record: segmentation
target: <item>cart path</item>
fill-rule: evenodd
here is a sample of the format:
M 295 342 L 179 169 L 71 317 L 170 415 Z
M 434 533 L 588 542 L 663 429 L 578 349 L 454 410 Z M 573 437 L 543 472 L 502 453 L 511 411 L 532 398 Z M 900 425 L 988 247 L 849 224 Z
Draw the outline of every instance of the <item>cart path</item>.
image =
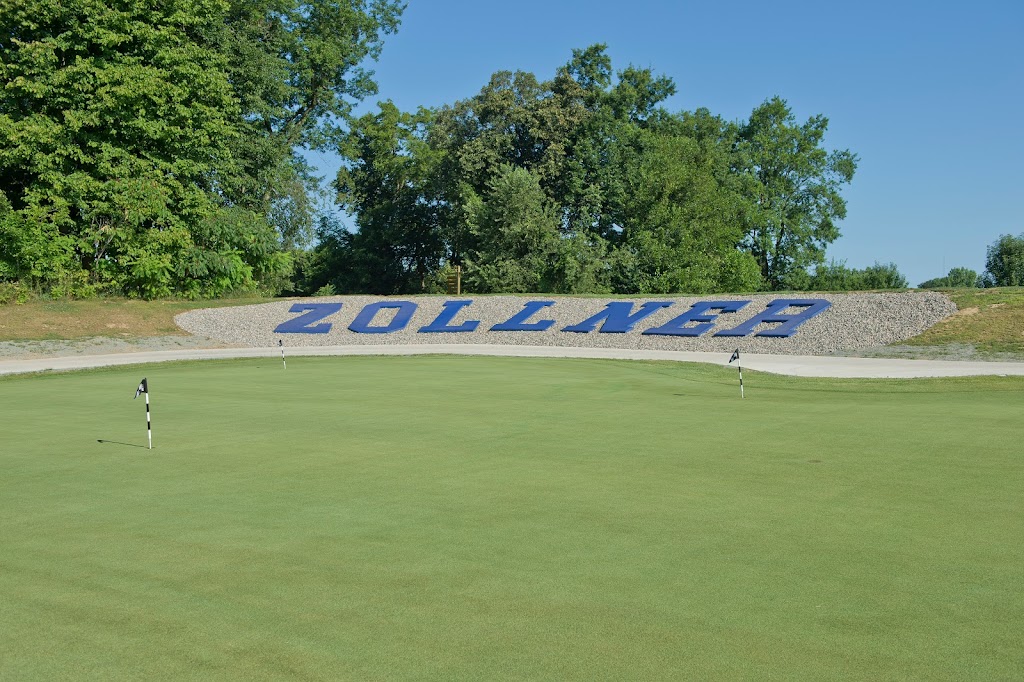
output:
M 742 365 L 748 369 L 793 376 L 855 378 L 910 378 L 988 375 L 1024 375 L 1024 363 L 1008 362 L 948 361 L 847 357 L 743 354 Z M 408 345 L 354 345 L 294 347 L 286 348 L 287 357 L 313 356 L 450 354 L 519 357 L 583 358 L 638 360 L 661 360 L 728 365 L 727 353 L 543 346 L 412 344 Z M 0 361 L 0 375 L 50 371 L 58 371 L 172 361 L 239 358 L 280 358 L 280 349 L 276 347 L 241 348 L 187 349 Z

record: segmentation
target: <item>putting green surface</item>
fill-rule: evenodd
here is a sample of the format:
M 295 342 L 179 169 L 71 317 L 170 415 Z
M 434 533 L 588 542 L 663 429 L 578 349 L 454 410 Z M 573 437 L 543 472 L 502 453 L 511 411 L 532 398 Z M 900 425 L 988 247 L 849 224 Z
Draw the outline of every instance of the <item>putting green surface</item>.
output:
M 1014 377 L 900 381 L 805 380 L 749 373 L 741 402 L 733 369 L 650 362 L 465 357 L 293 358 L 286 369 L 270 360 L 189 363 L 0 379 L 0 679 L 353 679 L 662 679 L 1008 679 L 1024 678 L 1024 380 Z M 155 448 L 145 449 L 145 407 L 131 396 L 143 375 L 150 380 Z

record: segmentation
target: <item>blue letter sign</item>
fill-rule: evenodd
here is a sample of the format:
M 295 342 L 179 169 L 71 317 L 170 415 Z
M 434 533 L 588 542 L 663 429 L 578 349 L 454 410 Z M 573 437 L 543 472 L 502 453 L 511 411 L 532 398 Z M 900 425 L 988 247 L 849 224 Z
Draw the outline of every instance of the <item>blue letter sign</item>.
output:
M 649 302 L 642 304 L 640 309 L 634 315 L 632 312 L 633 302 L 612 302 L 607 304 L 605 309 L 580 323 L 563 328 L 563 331 L 583 333 L 588 333 L 594 330 L 598 322 L 606 320 L 599 331 L 603 333 L 624 333 L 630 331 L 635 324 L 655 312 L 659 309 L 673 305 L 673 302 Z
M 405 301 L 385 302 L 372 303 L 365 306 L 356 318 L 349 326 L 349 330 L 358 333 L 372 333 L 376 334 L 391 333 L 405 328 L 417 308 L 416 304 Z M 383 309 L 394 309 L 398 310 L 391 322 L 385 326 L 369 326 L 377 313 Z
M 448 326 L 454 318 L 463 308 L 472 304 L 472 300 L 463 300 L 461 301 L 444 301 L 442 310 L 434 321 L 418 330 L 419 333 L 447 332 L 471 332 L 475 330 L 480 322 L 477 320 L 469 320 L 458 326 Z
M 544 331 L 554 324 L 555 320 L 541 320 L 534 323 L 528 323 L 527 320 L 542 309 L 554 305 L 554 301 L 530 301 L 524 304 L 523 310 L 516 314 L 508 320 L 502 323 L 497 324 L 491 327 L 489 331 Z
M 306 304 L 295 303 L 288 312 L 301 312 L 310 311 L 305 314 L 287 321 L 274 328 L 275 333 L 327 334 L 331 329 L 333 324 L 326 323 L 310 326 L 314 323 L 336 313 L 342 309 L 342 303 Z
M 723 329 L 712 335 L 724 337 L 745 337 L 753 334 L 759 337 L 787 338 L 793 336 L 804 323 L 830 308 L 832 303 L 823 299 L 776 299 L 771 301 L 761 313 L 730 329 Z M 648 327 L 642 334 L 692 338 L 712 333 L 721 314 L 734 314 L 744 309 L 752 302 L 748 300 L 693 301 L 688 310 L 657 326 Z M 581 322 L 563 327 L 559 331 L 587 334 L 599 328 L 600 333 L 626 333 L 661 309 L 673 306 L 678 301 L 647 301 L 637 305 L 631 301 L 611 301 L 604 308 Z M 347 328 L 357 334 L 386 334 L 406 329 L 418 310 L 417 304 L 409 301 L 383 300 L 366 305 Z M 332 323 L 314 324 L 342 310 L 342 303 L 294 303 L 289 312 L 303 314 L 280 324 L 274 329 L 274 333 L 327 334 L 332 330 Z M 543 332 L 556 326 L 555 319 L 542 319 L 549 308 L 557 304 L 552 300 L 524 300 L 521 309 L 503 322 L 492 325 L 488 331 L 503 332 Z M 474 300 L 444 300 L 433 321 L 417 329 L 417 333 L 456 333 L 477 331 L 481 321 L 472 319 L 456 322 L 460 316 L 469 317 L 468 309 Z M 379 316 L 382 310 L 395 310 L 394 314 Z M 378 316 L 387 321 L 374 323 Z
M 763 312 L 733 329 L 718 332 L 714 336 L 726 336 L 733 337 L 746 336 L 752 333 L 757 326 L 764 323 L 779 323 L 777 327 L 756 333 L 756 336 L 771 337 L 789 337 L 793 335 L 799 326 L 830 307 L 830 302 L 822 299 L 778 299 L 771 302 Z M 797 313 L 782 315 L 782 311 L 790 307 L 799 307 L 805 309 Z
M 642 334 L 649 335 L 664 335 L 697 337 L 711 329 L 718 315 L 704 314 L 711 310 L 716 310 L 726 313 L 735 313 L 747 305 L 750 301 L 702 301 L 693 304 L 688 311 L 659 327 L 647 329 Z M 702 323 L 691 327 L 683 326 L 690 322 Z

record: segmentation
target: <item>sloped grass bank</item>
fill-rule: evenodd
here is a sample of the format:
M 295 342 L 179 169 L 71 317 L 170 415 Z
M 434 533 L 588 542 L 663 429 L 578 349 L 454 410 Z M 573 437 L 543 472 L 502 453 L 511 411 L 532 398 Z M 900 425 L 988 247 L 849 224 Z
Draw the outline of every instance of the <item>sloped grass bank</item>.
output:
M 919 336 L 907 341 L 905 345 L 917 347 L 969 346 L 977 353 L 997 356 L 1008 355 L 1024 358 L 1024 288 L 1003 288 L 999 289 L 971 289 L 949 290 L 945 292 L 956 303 L 959 310 L 956 315 L 937 324 Z

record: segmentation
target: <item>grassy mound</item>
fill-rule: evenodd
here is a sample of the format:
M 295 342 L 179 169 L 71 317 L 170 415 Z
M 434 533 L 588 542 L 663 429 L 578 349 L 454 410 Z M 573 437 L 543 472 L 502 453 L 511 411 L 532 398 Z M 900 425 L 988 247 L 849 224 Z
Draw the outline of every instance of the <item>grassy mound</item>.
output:
M 1004 288 L 1000 289 L 962 289 L 945 291 L 956 304 L 959 310 L 958 314 L 939 323 L 921 335 L 904 343 L 920 347 L 939 347 L 951 345 L 966 345 L 983 354 L 1008 354 L 1024 358 L 1024 288 Z
M 271 360 L 210 362 L 0 379 L 0 408 L 5 417 L 0 480 L 0 678 L 7 679 L 911 679 L 1019 679 L 1024 673 L 1018 628 L 1024 612 L 1020 437 L 1023 380 L 1012 377 L 901 381 L 806 380 L 749 373 L 742 402 L 730 369 L 669 363 L 450 357 L 294 358 L 286 370 Z M 145 450 L 144 407 L 130 397 L 144 374 L 152 391 L 155 449 Z

